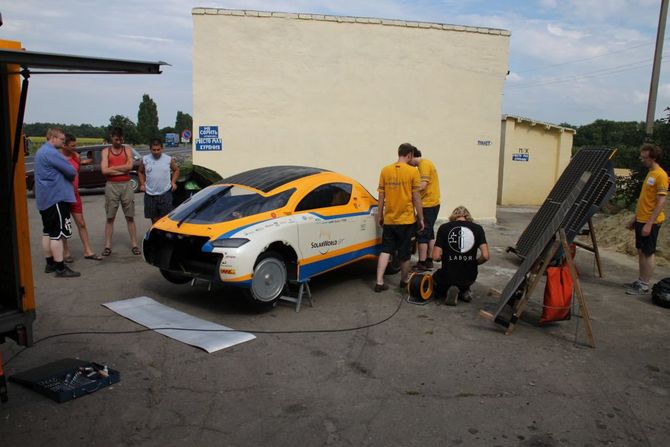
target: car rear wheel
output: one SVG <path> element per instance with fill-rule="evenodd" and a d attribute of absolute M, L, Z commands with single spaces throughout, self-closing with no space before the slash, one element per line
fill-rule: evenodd
<path fill-rule="evenodd" d="M 384 275 L 393 275 L 397 273 L 401 270 L 401 264 L 399 260 L 398 259 L 397 255 L 392 255 L 390 258 L 384 273 Z"/>
<path fill-rule="evenodd" d="M 281 255 L 275 252 L 268 251 L 260 255 L 255 266 L 251 283 L 251 287 L 248 291 L 248 296 L 258 304 L 272 304 L 278 300 L 285 288 L 287 279 L 287 271 L 285 263 Z"/>
<path fill-rule="evenodd" d="M 185 284 L 191 281 L 192 279 L 191 277 L 177 273 L 174 273 L 160 268 L 160 272 L 165 279 L 174 284 Z"/>
<path fill-rule="evenodd" d="M 140 190 L 140 186 L 138 178 L 136 175 L 131 175 L 130 178 L 130 182 L 134 193 L 138 193 Z"/>

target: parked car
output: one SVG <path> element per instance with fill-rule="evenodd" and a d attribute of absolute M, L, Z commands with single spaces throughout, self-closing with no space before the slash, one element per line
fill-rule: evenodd
<path fill-rule="evenodd" d="M 258 303 L 272 303 L 280 297 L 288 282 L 302 282 L 323 273 L 364 258 L 378 257 L 381 247 L 381 229 L 377 222 L 378 202 L 361 184 L 343 175 L 318 168 L 294 166 L 276 166 L 256 169 L 231 176 L 198 192 L 152 226 L 144 237 L 143 250 L 145 261 L 159 269 L 165 278 L 174 283 L 188 283 L 193 277 L 229 284 L 243 288 L 248 297 Z"/>
<path fill-rule="evenodd" d="M 105 187 L 106 180 L 101 171 L 101 160 L 102 150 L 110 145 L 93 145 L 89 146 L 79 146 L 76 150 L 79 154 L 82 161 L 91 160 L 90 164 L 80 164 L 79 181 L 79 188 L 81 189 Z M 141 156 L 135 149 L 131 147 L 133 158 L 133 168 L 130 172 L 131 182 L 134 192 L 139 192 L 139 181 L 137 175 L 137 170 L 140 164 Z M 34 190 L 34 170 L 26 171 L 26 186 L 29 192 Z"/>

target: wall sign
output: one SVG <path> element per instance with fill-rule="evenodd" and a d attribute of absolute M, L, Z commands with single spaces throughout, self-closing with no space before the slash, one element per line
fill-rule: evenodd
<path fill-rule="evenodd" d="M 199 126 L 198 136 L 195 140 L 195 151 L 222 151 L 222 146 L 223 146 L 221 138 L 219 137 L 219 133 L 218 126 Z"/>
<path fill-rule="evenodd" d="M 512 160 L 515 161 L 519 161 L 528 162 L 529 160 L 529 154 L 527 153 L 515 153 L 513 154 L 512 155 Z"/>

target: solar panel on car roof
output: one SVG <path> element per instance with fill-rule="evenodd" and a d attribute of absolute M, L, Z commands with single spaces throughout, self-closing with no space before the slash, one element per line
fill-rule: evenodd
<path fill-rule="evenodd" d="M 262 191 L 267 192 L 292 181 L 315 174 L 328 171 L 323 169 L 310 167 L 296 166 L 273 166 L 254 169 L 230 176 L 222 180 L 221 183 L 227 183 L 245 185 Z"/>

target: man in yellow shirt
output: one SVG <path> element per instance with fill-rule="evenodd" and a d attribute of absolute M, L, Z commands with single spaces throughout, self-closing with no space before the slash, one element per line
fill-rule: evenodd
<path fill-rule="evenodd" d="M 401 278 L 400 285 L 401 289 L 406 287 L 410 268 L 411 249 L 410 244 L 412 233 L 417 222 L 419 231 L 424 230 L 424 223 L 420 193 L 420 178 L 418 170 L 409 164 L 412 160 L 415 147 L 408 143 L 402 143 L 398 149 L 398 161 L 383 168 L 381 172 L 378 189 L 379 199 L 378 220 L 383 229 L 382 240 L 382 247 L 377 266 L 375 292 L 380 292 L 388 289 L 388 285 L 384 283 L 384 274 L 391 255 L 397 256 L 401 264 Z"/>
<path fill-rule="evenodd" d="M 628 229 L 635 231 L 636 244 L 639 260 L 639 278 L 634 282 L 626 285 L 626 293 L 632 295 L 642 295 L 650 293 L 650 281 L 654 272 L 656 243 L 660 226 L 665 218 L 663 210 L 668 192 L 668 174 L 658 165 L 661 155 L 661 150 L 658 146 L 646 143 L 640 149 L 640 160 L 648 172 L 643 183 L 636 210 L 635 217 L 627 224 Z"/>
<path fill-rule="evenodd" d="M 417 263 L 414 267 L 416 271 L 427 271 L 433 269 L 433 260 L 431 257 L 435 243 L 435 237 L 434 226 L 437 219 L 440 207 L 440 191 L 439 180 L 435 166 L 430 160 L 423 158 L 421 151 L 415 148 L 412 160 L 410 164 L 417 167 L 420 175 L 420 192 L 425 223 L 424 231 L 418 233 L 417 237 L 418 243 L 418 255 L 419 259 Z"/>

